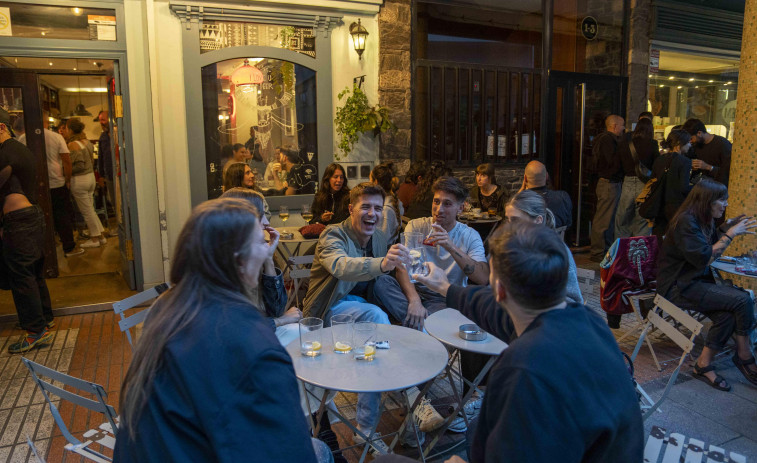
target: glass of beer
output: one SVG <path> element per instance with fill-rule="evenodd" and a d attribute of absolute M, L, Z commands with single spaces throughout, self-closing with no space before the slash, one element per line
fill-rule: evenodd
<path fill-rule="evenodd" d="M 284 222 L 288 221 L 289 216 L 288 206 L 281 206 L 280 209 L 279 214 L 279 218 Z"/>

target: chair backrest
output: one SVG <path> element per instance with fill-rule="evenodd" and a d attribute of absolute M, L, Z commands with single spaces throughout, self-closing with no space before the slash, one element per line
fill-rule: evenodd
<path fill-rule="evenodd" d="M 593 291 L 592 282 L 596 277 L 596 272 L 593 270 L 577 267 L 577 278 L 579 285 L 579 289 L 583 296 L 584 300 L 588 300 L 589 295 L 591 295 Z"/>
<path fill-rule="evenodd" d="M 137 294 L 117 302 L 113 304 L 114 313 L 120 316 L 119 325 L 120 330 L 124 332 L 131 347 L 133 348 L 133 342 L 130 330 L 133 327 L 143 322 L 149 311 L 149 307 L 137 313 L 127 317 L 124 312 L 146 302 L 156 298 L 161 294 L 166 291 L 169 287 L 168 283 L 161 283 L 161 284 Z"/>
<path fill-rule="evenodd" d="M 568 226 L 561 226 L 563 227 L 559 227 L 555 228 L 555 232 L 559 235 L 561 240 L 564 241 L 565 231 L 566 233 L 567 227 Z"/>
<path fill-rule="evenodd" d="M 287 262 L 290 268 L 289 273 L 289 277 L 292 281 L 292 284 L 288 294 L 286 307 L 288 308 L 295 305 L 301 308 L 299 297 L 299 290 L 302 284 L 302 280 L 310 277 L 311 271 L 309 267 L 313 262 L 314 258 L 314 255 L 306 255 L 302 256 L 294 256 L 289 258 Z"/>
<path fill-rule="evenodd" d="M 43 394 L 55 421 L 67 441 L 76 446 L 81 446 L 82 442 L 72 435 L 52 401 L 50 394 L 57 396 L 74 404 L 105 415 L 108 422 L 113 430 L 117 429 L 116 421 L 117 415 L 114 407 L 106 403 L 107 394 L 101 385 L 70 376 L 39 364 L 26 358 L 21 359 L 30 371 L 33 379 L 40 388 Z M 62 388 L 65 386 L 94 395 L 96 400 L 91 399 Z M 45 380 L 40 377 L 48 378 L 61 384 L 61 387 Z M 103 457 L 98 452 L 87 450 L 98 456 Z"/>

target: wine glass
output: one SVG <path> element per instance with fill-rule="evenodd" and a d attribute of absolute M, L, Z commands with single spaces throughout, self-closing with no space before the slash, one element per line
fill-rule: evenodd
<path fill-rule="evenodd" d="M 301 208 L 301 216 L 306 222 L 310 222 L 313 218 L 313 213 L 312 213 L 310 205 L 302 205 Z"/>
<path fill-rule="evenodd" d="M 284 222 L 288 221 L 289 216 L 288 206 L 281 206 L 280 209 L 279 214 L 279 218 Z"/>

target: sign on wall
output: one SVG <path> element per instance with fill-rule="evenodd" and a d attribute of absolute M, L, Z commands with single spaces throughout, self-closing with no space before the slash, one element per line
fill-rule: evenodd
<path fill-rule="evenodd" d="M 593 40 L 597 37 L 598 33 L 598 23 L 596 19 L 590 16 L 586 16 L 588 17 L 583 18 L 581 25 L 581 31 L 583 36 L 588 40 Z"/>
<path fill-rule="evenodd" d="M 0 36 L 12 36 L 11 19 L 10 15 L 10 11 L 8 7 L 0 7 Z"/>
<path fill-rule="evenodd" d="M 660 50 L 658 49 L 650 49 L 650 57 L 649 74 L 656 74 L 659 72 L 659 68 Z"/>

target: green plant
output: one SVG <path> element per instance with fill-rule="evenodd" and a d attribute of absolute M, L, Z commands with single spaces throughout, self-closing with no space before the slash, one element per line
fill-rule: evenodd
<path fill-rule="evenodd" d="M 339 139 L 338 147 L 345 157 L 351 152 L 361 133 L 372 132 L 374 137 L 388 130 L 396 130 L 396 125 L 389 119 L 389 108 L 370 105 L 366 95 L 357 85 L 353 85 L 352 94 L 346 98 L 342 107 L 338 107 L 334 121 Z M 352 91 L 347 87 L 337 95 L 340 101 Z M 335 160 L 340 160 L 339 156 L 335 155 Z"/>

